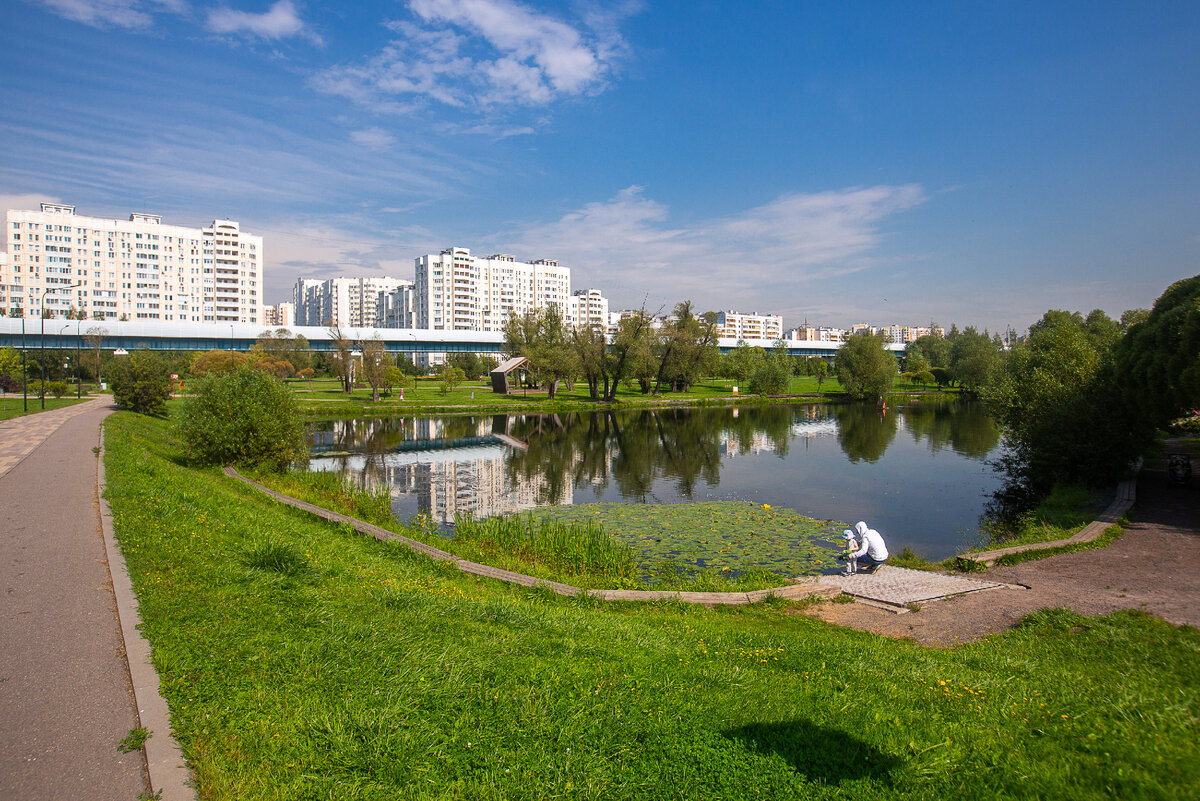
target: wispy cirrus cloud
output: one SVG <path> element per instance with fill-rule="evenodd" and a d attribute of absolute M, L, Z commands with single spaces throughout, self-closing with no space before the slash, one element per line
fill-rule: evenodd
<path fill-rule="evenodd" d="M 302 19 L 291 0 L 277 0 L 266 12 L 254 13 L 227 8 L 216 9 L 209 12 L 207 19 L 207 28 L 214 33 L 246 36 L 267 40 L 276 40 L 300 36 L 307 38 L 320 45 L 321 39 Z"/>
<path fill-rule="evenodd" d="M 130 30 L 148 28 L 153 24 L 153 12 L 169 8 L 167 4 L 137 0 L 41 0 L 41 5 L 51 12 L 63 18 L 98 28 L 122 28 Z"/>
<path fill-rule="evenodd" d="M 396 143 L 395 136 L 376 126 L 350 132 L 350 138 L 354 143 L 372 150 L 385 150 Z"/>
<path fill-rule="evenodd" d="M 763 309 L 785 314 L 796 310 L 780 308 L 782 297 L 798 298 L 822 280 L 862 271 L 880 262 L 879 249 L 885 238 L 883 223 L 897 213 L 920 205 L 928 199 L 922 187 L 913 184 L 854 188 L 807 194 L 786 194 L 758 207 L 684 226 L 671 225 L 669 208 L 645 196 L 641 187 L 628 187 L 605 202 L 591 203 L 552 222 L 529 225 L 512 234 L 497 236 L 494 245 L 534 258 L 552 257 L 573 268 L 573 285 L 601 287 L 616 304 L 637 304 L 642 297 L 668 305 L 689 297 L 706 308 Z"/>
<path fill-rule="evenodd" d="M 311 84 L 321 91 L 342 96 L 378 111 L 399 111 L 412 102 L 434 102 L 458 109 L 480 112 L 506 105 L 543 106 L 562 98 L 603 91 L 628 48 L 617 30 L 616 20 L 630 13 L 628 8 L 602 13 L 594 10 L 574 24 L 532 9 L 513 0 L 409 0 L 410 19 L 387 22 L 395 37 L 375 56 L 359 64 L 336 66 L 315 75 Z"/>

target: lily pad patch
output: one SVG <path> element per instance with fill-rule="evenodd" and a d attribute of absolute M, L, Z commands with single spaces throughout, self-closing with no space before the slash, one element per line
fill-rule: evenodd
<path fill-rule="evenodd" d="M 634 547 L 644 571 L 650 572 L 667 562 L 682 570 L 709 569 L 734 577 L 757 569 L 787 576 L 819 575 L 837 567 L 833 546 L 845 525 L 838 521 L 816 520 L 789 509 L 732 501 L 673 504 L 644 504 L 602 503 L 551 507 L 535 510 L 532 514 L 567 521 L 599 521 L 608 535 Z"/>

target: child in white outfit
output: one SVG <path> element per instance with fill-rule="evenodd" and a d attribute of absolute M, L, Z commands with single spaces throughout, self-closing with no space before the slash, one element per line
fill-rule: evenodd
<path fill-rule="evenodd" d="M 843 536 L 845 540 L 845 550 L 840 554 L 839 558 L 845 560 L 847 564 L 843 575 L 849 576 L 857 574 L 857 552 L 859 548 L 853 532 L 848 529 L 843 531 Z"/>

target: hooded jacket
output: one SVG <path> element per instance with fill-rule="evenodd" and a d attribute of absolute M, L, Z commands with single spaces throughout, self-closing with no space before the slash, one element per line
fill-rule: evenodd
<path fill-rule="evenodd" d="M 855 530 L 859 536 L 860 549 L 853 555 L 856 559 L 866 555 L 876 562 L 882 562 L 890 556 L 882 536 L 877 531 L 868 528 L 865 522 L 856 523 Z"/>

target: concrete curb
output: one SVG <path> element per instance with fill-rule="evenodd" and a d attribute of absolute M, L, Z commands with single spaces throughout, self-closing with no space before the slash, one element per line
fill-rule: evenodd
<path fill-rule="evenodd" d="M 140 726 L 152 732 L 143 748 L 149 775 L 151 792 L 164 801 L 193 801 L 197 798 L 183 754 L 171 728 L 168 707 L 160 692 L 160 680 L 152 662 L 150 645 L 140 632 L 141 621 L 136 598 L 123 555 L 115 540 L 111 510 L 105 498 L 104 440 L 102 424 L 100 429 L 97 480 L 98 501 L 106 553 Z"/>
<path fill-rule="evenodd" d="M 1094 541 L 1119 520 L 1132 506 L 1136 500 L 1136 476 L 1142 465 L 1140 458 L 1134 470 L 1134 477 L 1120 483 L 1113 501 L 1097 519 L 1069 538 L 1053 541 L 1014 546 L 986 551 L 960 554 L 959 558 L 992 567 L 999 558 L 1007 555 L 1029 551 L 1049 549 Z"/>
<path fill-rule="evenodd" d="M 272 490 L 243 476 L 230 466 L 223 470 L 226 475 L 260 491 L 281 503 L 307 512 L 328 521 L 348 524 L 358 531 L 382 541 L 396 541 L 437 561 L 453 563 L 459 570 L 471 574 L 529 587 L 544 587 L 557 594 L 572 597 L 583 595 L 605 601 L 655 602 L 672 601 L 708 606 L 753 604 L 773 596 L 790 600 L 800 600 L 810 597 L 832 597 L 842 593 L 840 588 L 827 585 L 816 579 L 777 588 L 747 592 L 695 592 L 586 589 L 470 562 L 412 539 L 362 521 L 290 497 Z"/>

